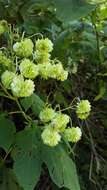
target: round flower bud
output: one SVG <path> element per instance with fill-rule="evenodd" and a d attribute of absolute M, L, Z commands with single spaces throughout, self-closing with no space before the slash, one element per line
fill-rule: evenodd
<path fill-rule="evenodd" d="M 2 74 L 1 79 L 2 82 L 5 87 L 5 88 L 10 89 L 11 88 L 11 84 L 13 80 L 14 76 L 15 78 L 15 73 L 14 73 L 10 71 L 7 70 Z"/>
<path fill-rule="evenodd" d="M 21 93 L 21 97 L 27 97 L 32 95 L 34 91 L 35 87 L 34 82 L 33 81 L 29 79 L 30 80 L 25 80 L 23 88 Z"/>
<path fill-rule="evenodd" d="M 48 64 L 40 64 L 38 65 L 39 69 L 39 72 L 42 78 L 47 79 L 50 77 L 50 74 L 52 66 L 49 62 Z"/>
<path fill-rule="evenodd" d="M 28 57 L 32 55 L 33 51 L 33 46 L 34 46 L 32 41 L 30 40 L 32 39 L 27 39 L 27 38 L 21 41 L 22 42 L 17 42 L 13 45 L 13 49 L 17 56 L 22 57 Z"/>
<path fill-rule="evenodd" d="M 34 57 L 35 61 L 39 64 L 46 64 L 50 62 L 50 54 L 46 52 L 42 52 L 37 50 L 36 52 L 35 50 Z"/>
<path fill-rule="evenodd" d="M 51 108 L 45 107 L 47 108 L 45 108 L 41 111 L 39 116 L 41 121 L 45 123 L 46 122 L 47 122 L 51 121 L 54 117 L 55 115 L 55 111 Z"/>
<path fill-rule="evenodd" d="M 49 126 L 45 128 L 41 135 L 44 145 L 45 144 L 49 146 L 53 147 L 57 145 L 58 145 L 59 141 L 60 143 L 61 138 L 60 134 L 54 130 L 51 126 Z"/>
<path fill-rule="evenodd" d="M 38 70 L 38 66 L 36 65 L 28 59 L 26 59 L 22 60 L 22 62 L 20 64 L 19 68 L 22 75 L 27 78 L 32 79 L 33 79 L 39 74 Z"/>
<path fill-rule="evenodd" d="M 19 97 L 26 97 L 32 95 L 34 91 L 34 88 L 35 86 L 33 81 L 29 79 L 30 80 L 25 80 L 25 82 L 23 76 L 19 75 L 19 76 L 14 77 L 13 82 L 11 84 L 11 89 L 14 96 Z"/>
<path fill-rule="evenodd" d="M 53 45 L 52 41 L 47 38 L 43 39 L 38 39 L 36 42 L 36 50 L 40 51 L 41 52 L 47 52 L 47 53 L 52 51 L 53 49 Z"/>
<path fill-rule="evenodd" d="M 52 65 L 50 72 L 50 76 L 51 78 L 55 78 L 55 79 L 63 81 L 67 79 L 68 75 L 68 72 L 64 70 L 62 65 L 63 64 L 60 63 Z"/>
<path fill-rule="evenodd" d="M 58 112 L 52 121 L 52 126 L 57 130 L 61 132 L 63 132 L 65 129 L 70 120 L 69 116 L 65 114 L 59 113 Z"/>
<path fill-rule="evenodd" d="M 1 21 L 0 22 L 0 35 L 1 35 L 8 30 L 8 28 L 7 21 L 3 20 Z"/>
<path fill-rule="evenodd" d="M 14 96 L 19 97 L 20 97 L 21 91 L 23 88 L 24 80 L 23 76 L 19 75 L 16 75 L 13 79 L 13 80 L 11 84 L 11 89 Z"/>
<path fill-rule="evenodd" d="M 86 119 L 89 115 L 91 110 L 91 106 L 89 101 L 87 100 L 82 100 L 78 103 L 76 111 L 78 118 L 80 118 L 82 120 Z"/>
<path fill-rule="evenodd" d="M 81 139 L 82 133 L 80 128 L 78 127 L 71 127 L 73 128 L 69 128 L 65 129 L 64 133 L 64 137 L 65 137 L 67 141 L 75 143 L 79 141 Z"/>

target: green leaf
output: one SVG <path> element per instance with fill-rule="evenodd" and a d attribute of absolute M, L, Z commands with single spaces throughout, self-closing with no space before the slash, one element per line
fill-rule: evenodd
<path fill-rule="evenodd" d="M 87 1 L 83 0 L 54 0 L 56 9 L 56 14 L 59 19 L 64 22 L 68 22 L 79 19 L 89 14 L 95 7 L 95 5 L 92 5 L 85 2 Z"/>
<path fill-rule="evenodd" d="M 1 168 L 3 169 L 0 169 L 0 190 L 22 190 L 22 188 L 20 188 L 17 182 L 12 170 L 5 167 Z"/>
<path fill-rule="evenodd" d="M 27 129 L 29 130 L 24 130 L 20 132 L 16 135 L 16 147 L 17 147 L 16 151 L 13 155 L 14 161 L 14 167 L 13 169 L 16 176 L 20 185 L 25 189 L 23 190 L 33 190 L 35 186 L 39 179 L 41 171 L 41 163 L 40 150 L 39 145 L 40 147 L 40 142 L 38 139 L 38 132 L 35 130 L 37 129 Z"/>
<path fill-rule="evenodd" d="M 21 103 L 25 110 L 26 111 L 30 108 L 31 108 L 33 112 L 37 115 L 39 115 L 40 111 L 42 110 L 44 106 L 44 102 L 42 100 L 38 95 L 34 94 L 32 96 L 25 98 L 21 100 Z"/>
<path fill-rule="evenodd" d="M 6 151 L 9 149 L 12 144 L 14 140 L 14 136 L 16 131 L 14 123 L 10 120 L 5 118 L 3 115 L 0 115 L 0 147 L 1 147 Z"/>
<path fill-rule="evenodd" d="M 80 190 L 79 183 L 78 184 L 78 179 L 74 162 L 69 157 L 67 154 L 67 153 L 60 145 L 54 148 L 49 148 L 45 146 L 43 155 L 44 161 L 47 166 L 49 170 L 50 175 L 54 183 L 60 188 L 65 187 L 71 190 Z"/>

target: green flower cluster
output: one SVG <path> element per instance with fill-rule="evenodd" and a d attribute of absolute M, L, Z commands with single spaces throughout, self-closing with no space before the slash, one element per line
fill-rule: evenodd
<path fill-rule="evenodd" d="M 34 92 L 34 85 L 35 87 L 33 80 L 34 79 L 38 76 L 40 76 L 45 79 L 52 78 L 63 81 L 67 79 L 68 73 L 68 72 L 64 70 L 62 65 L 61 62 L 55 60 L 51 60 L 50 57 L 50 53 L 53 49 L 53 43 L 48 38 L 42 39 L 38 39 L 34 44 L 31 39 L 27 38 L 25 38 L 20 41 L 15 43 L 13 46 L 13 50 L 15 59 L 13 57 L 13 62 L 8 58 L 1 52 L 0 53 L 0 64 L 4 65 L 7 67 L 4 73 L 2 73 L 1 80 L 3 84 L 6 88 L 11 90 L 14 96 L 20 97 L 24 97 L 29 96 Z M 13 65 L 14 69 L 11 69 Z M 36 52 L 35 50 L 36 47 Z"/>
<path fill-rule="evenodd" d="M 78 103 L 76 111 L 78 118 L 80 118 L 82 120 L 86 119 L 89 115 L 91 110 L 91 106 L 89 101 L 87 100 L 82 100 Z"/>
<path fill-rule="evenodd" d="M 46 79 L 51 78 L 52 78 L 63 81 L 67 79 L 68 75 L 68 71 L 65 71 L 60 61 L 53 60 L 49 59 L 51 58 L 51 54 L 50 54 L 53 49 L 53 43 L 47 38 L 43 39 L 38 39 L 36 42 L 36 50 L 34 54 L 34 58 L 38 65 L 40 74 L 42 78 Z"/>
<path fill-rule="evenodd" d="M 75 128 L 67 128 L 67 126 L 70 121 L 70 120 L 69 116 L 60 112 L 58 112 L 51 108 L 47 107 L 41 111 L 39 116 L 41 121 L 44 123 L 44 129 L 41 135 L 42 139 L 44 143 L 45 144 L 49 146 L 56 146 L 61 140 L 61 134 L 63 134 L 67 141 L 76 142 L 80 140 L 82 133 L 81 134 L 81 129 L 77 127 Z"/>
<path fill-rule="evenodd" d="M 24 80 L 24 79 L 22 75 L 18 75 L 13 72 L 7 70 L 2 74 L 1 78 L 2 84 L 6 87 L 4 88 L 11 89 L 12 92 L 14 96 L 19 97 L 26 97 L 32 95 L 34 91 L 34 88 L 35 86 L 33 81 L 29 79 Z"/>

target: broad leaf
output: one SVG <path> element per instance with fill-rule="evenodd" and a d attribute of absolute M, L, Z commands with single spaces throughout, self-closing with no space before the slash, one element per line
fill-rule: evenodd
<path fill-rule="evenodd" d="M 9 149 L 12 144 L 14 140 L 14 136 L 16 131 L 14 123 L 8 119 L 6 119 L 2 114 L 0 117 L 0 147 L 1 147 L 6 151 Z"/>
<path fill-rule="evenodd" d="M 79 183 L 78 184 L 78 179 L 74 162 L 69 157 L 66 152 L 62 147 L 63 146 L 58 146 L 54 148 L 49 148 L 45 146 L 44 149 L 43 157 L 46 164 L 49 170 L 50 175 L 55 184 L 60 188 L 63 187 L 69 188 L 67 189 L 72 190 L 80 190 Z"/>
<path fill-rule="evenodd" d="M 56 14 L 58 18 L 64 22 L 69 22 L 74 20 L 79 19 L 89 14 L 95 7 L 94 5 L 91 5 L 85 2 L 87 1 L 84 0 L 54 0 L 56 9 Z"/>
<path fill-rule="evenodd" d="M 16 154 L 15 152 L 13 156 L 14 160 L 14 167 L 13 169 L 16 176 L 20 185 L 25 189 L 23 190 L 33 190 L 35 186 L 39 179 L 41 171 L 41 164 L 39 144 L 38 135 L 34 129 L 30 129 L 28 130 L 23 130 L 23 131 L 18 133 L 16 137 Z"/>

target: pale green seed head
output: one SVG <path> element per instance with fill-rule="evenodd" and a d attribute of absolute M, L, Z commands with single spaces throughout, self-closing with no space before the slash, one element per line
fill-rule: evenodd
<path fill-rule="evenodd" d="M 82 119 L 80 120 L 86 119 L 89 115 L 91 110 L 91 106 L 89 101 L 87 100 L 82 100 L 78 103 L 76 111 L 78 118 Z"/>
<path fill-rule="evenodd" d="M 47 53 L 52 51 L 53 49 L 53 43 L 51 42 L 52 41 L 47 38 L 44 39 L 38 39 L 36 42 L 36 50 L 38 50 L 40 52 L 47 52 Z"/>
<path fill-rule="evenodd" d="M 34 91 L 34 88 L 35 86 L 33 81 L 29 79 L 27 81 L 27 78 L 24 82 L 24 79 L 22 75 L 19 75 L 14 78 L 12 83 L 11 84 L 11 89 L 14 96 L 19 97 L 27 97 L 32 95 Z"/>
<path fill-rule="evenodd" d="M 49 146 L 53 147 L 57 145 L 58 145 L 59 141 L 60 143 L 61 138 L 60 134 L 56 131 L 50 126 L 49 126 L 45 128 L 41 135 L 44 145 L 45 144 Z"/>
<path fill-rule="evenodd" d="M 52 125 L 56 130 L 60 132 L 64 131 L 66 127 L 70 120 L 70 118 L 67 114 L 57 113 L 52 121 Z"/>
<path fill-rule="evenodd" d="M 76 143 L 77 142 L 81 139 L 82 133 L 80 128 L 78 127 L 71 127 L 73 128 L 69 128 L 65 129 L 64 134 L 65 139 L 70 142 Z"/>
<path fill-rule="evenodd" d="M 1 78 L 2 84 L 3 84 L 5 88 L 10 89 L 11 88 L 11 84 L 13 80 L 14 76 L 15 78 L 15 73 L 14 73 L 10 71 L 6 70 L 2 75 Z"/>
<path fill-rule="evenodd" d="M 34 79 L 37 75 L 38 77 L 39 71 L 38 70 L 38 66 L 33 63 L 33 62 L 28 59 L 26 59 L 22 60 L 22 62 L 20 64 L 19 68 L 22 75 L 27 78 L 32 79 Z"/>
<path fill-rule="evenodd" d="M 50 54 L 46 52 L 42 52 L 37 50 L 36 52 L 35 50 L 34 57 L 35 61 L 39 64 L 48 64 L 50 61 Z"/>
<path fill-rule="evenodd" d="M 55 115 L 55 111 L 51 108 L 45 107 L 47 108 L 45 108 L 41 111 L 39 116 L 41 121 L 45 123 L 46 122 L 47 122 L 51 121 L 54 117 Z"/>
<path fill-rule="evenodd" d="M 13 45 L 13 49 L 17 56 L 22 57 L 26 57 L 26 58 L 32 55 L 33 51 L 33 46 L 34 48 L 33 41 L 32 43 L 31 39 L 27 39 L 27 38 L 21 41 L 22 42 L 17 42 Z"/>

